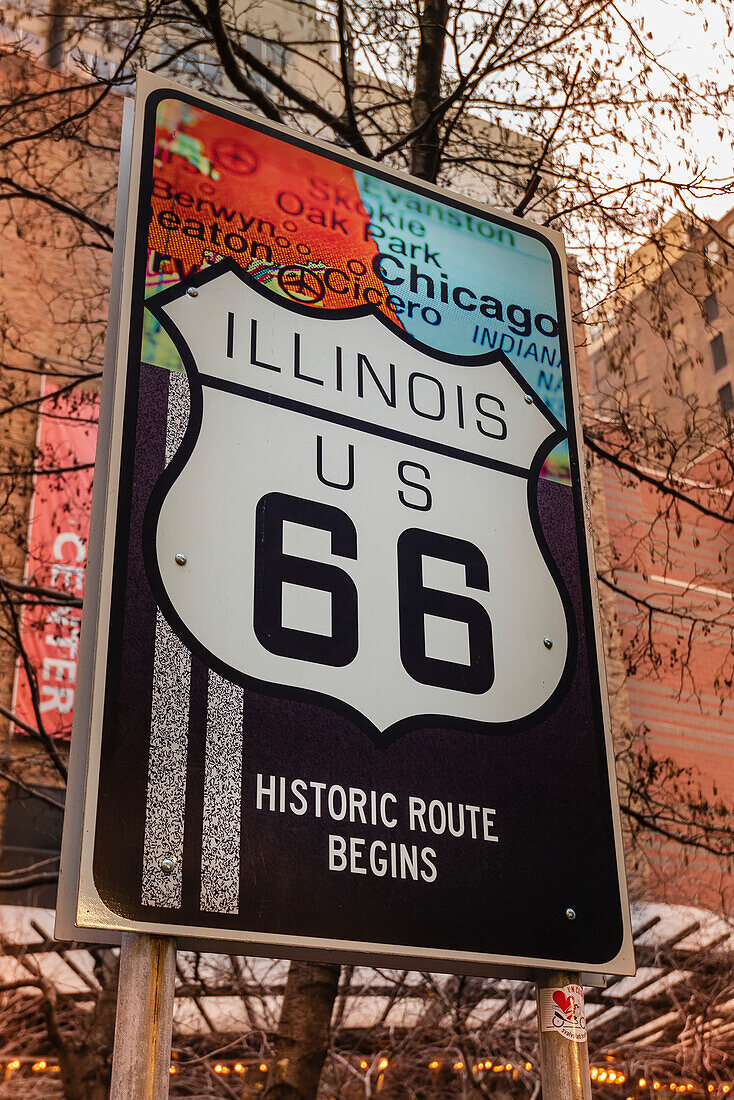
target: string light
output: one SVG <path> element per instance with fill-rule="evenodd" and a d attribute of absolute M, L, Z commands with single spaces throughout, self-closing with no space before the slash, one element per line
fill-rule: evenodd
<path fill-rule="evenodd" d="M 694 1092 L 697 1088 L 704 1089 L 706 1093 L 734 1098 L 734 1085 L 731 1081 L 724 1083 L 709 1082 L 698 1086 L 692 1081 L 668 1081 L 650 1080 L 642 1075 L 636 1082 L 639 1089 L 650 1088 L 656 1092 L 662 1090 L 673 1093 Z M 40 1059 L 33 1061 L 31 1057 L 12 1058 L 5 1065 L 6 1075 L 25 1068 L 25 1072 L 42 1073 L 61 1073 L 61 1066 Z M 515 1078 L 523 1067 L 528 1072 L 533 1071 L 533 1063 L 528 1060 L 516 1067 L 510 1062 L 494 1065 L 491 1059 L 475 1062 L 471 1072 L 491 1071 L 495 1073 L 512 1072 Z M 590 1066 L 590 1078 L 602 1084 L 620 1086 L 626 1083 L 628 1079 L 625 1074 L 602 1066 Z M 247 1066 L 241 1062 L 233 1063 L 217 1062 L 212 1068 L 217 1075 L 224 1075 L 232 1073 L 247 1074 Z M 389 1065 L 389 1058 L 384 1056 L 378 1060 L 377 1067 L 381 1074 Z M 429 1070 L 436 1071 L 441 1068 L 441 1061 L 435 1058 L 427 1063 Z M 465 1063 L 460 1060 L 453 1063 L 453 1069 L 458 1073 L 466 1068 Z M 263 1075 L 269 1071 L 268 1063 L 263 1062 L 257 1067 Z M 359 1062 L 361 1070 L 368 1070 L 370 1063 L 363 1057 Z M 176 1075 L 180 1068 L 172 1063 L 169 1066 L 169 1075 Z M 605 1055 L 606 1062 L 614 1061 L 614 1056 Z M 171 1057 L 176 1060 L 181 1056 L 174 1052 Z M 635 1100 L 632 1096 L 624 1100 Z M 4 1064 L 0 1064 L 1 1072 Z"/>

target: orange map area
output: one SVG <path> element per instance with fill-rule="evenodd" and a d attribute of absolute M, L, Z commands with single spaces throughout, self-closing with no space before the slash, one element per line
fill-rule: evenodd
<path fill-rule="evenodd" d="M 395 320 L 388 303 L 389 290 L 371 268 L 378 249 L 369 232 L 369 219 L 350 168 L 170 98 L 158 104 L 147 278 L 149 294 L 225 257 L 232 257 L 269 289 L 316 308 L 345 308 L 371 303 Z"/>

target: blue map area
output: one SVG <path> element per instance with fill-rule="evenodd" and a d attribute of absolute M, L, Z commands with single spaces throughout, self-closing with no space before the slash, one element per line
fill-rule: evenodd
<path fill-rule="evenodd" d="M 354 172 L 362 200 L 370 215 L 370 233 L 380 252 L 382 274 L 398 316 L 405 329 L 422 342 L 441 351 L 462 355 L 476 355 L 498 349 L 503 351 L 562 424 L 566 425 L 554 273 L 550 251 L 543 241 L 518 227 L 502 225 L 483 214 L 465 211 L 365 173 Z M 569 467 L 566 443 L 553 456 L 559 475 Z"/>

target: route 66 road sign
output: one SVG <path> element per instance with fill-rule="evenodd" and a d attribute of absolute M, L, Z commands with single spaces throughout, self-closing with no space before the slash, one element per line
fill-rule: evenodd
<path fill-rule="evenodd" d="M 560 237 L 215 104 L 146 76 L 138 89 L 121 293 L 121 322 L 100 453 L 110 457 L 106 496 L 95 501 L 100 530 L 99 571 L 85 610 L 82 656 L 89 691 L 75 717 L 73 772 L 76 792 L 65 836 L 59 934 L 111 935 L 122 929 L 157 931 L 231 951 L 387 961 L 486 973 L 546 966 L 624 973 L 632 964 L 588 536 L 585 528 L 563 252 Z"/>

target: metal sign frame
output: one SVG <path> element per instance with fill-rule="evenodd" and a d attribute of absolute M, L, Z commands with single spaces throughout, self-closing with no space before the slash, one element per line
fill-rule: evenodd
<path fill-rule="evenodd" d="M 530 977 L 540 969 L 581 970 L 588 984 L 597 984 L 602 973 L 634 974 L 634 961 L 603 654 L 603 648 L 589 519 L 588 491 L 583 464 L 577 380 L 574 367 L 568 281 L 562 236 L 429 185 L 314 139 L 308 139 L 202 95 L 194 95 L 165 80 L 143 73 L 139 74 L 133 134 L 126 111 L 115 239 L 114 270 L 97 455 L 84 616 L 79 660 L 80 680 L 77 692 L 57 916 L 56 933 L 60 939 L 117 942 L 123 931 L 175 936 L 180 945 L 237 953 L 319 959 L 484 974 Z M 557 958 L 440 948 L 422 945 L 252 931 L 245 928 L 217 928 L 160 920 L 136 920 L 110 911 L 94 886 L 93 853 L 100 773 L 102 721 L 119 499 L 125 473 L 120 469 L 130 340 L 135 308 L 143 312 L 141 292 L 133 286 L 136 255 L 147 232 L 147 213 L 140 201 L 145 131 L 151 102 L 164 95 L 176 96 L 303 148 L 412 190 L 542 239 L 554 260 L 561 343 L 568 361 L 568 434 L 576 464 L 576 523 L 584 525 L 581 546 L 586 622 L 593 624 L 593 654 L 599 677 L 598 705 L 605 747 L 600 767 L 606 770 L 621 921 L 619 949 L 610 959 Z"/>

